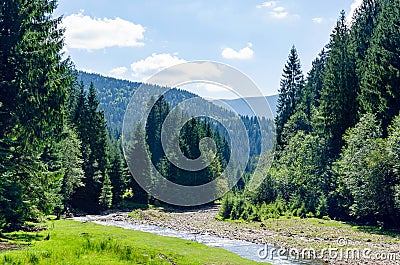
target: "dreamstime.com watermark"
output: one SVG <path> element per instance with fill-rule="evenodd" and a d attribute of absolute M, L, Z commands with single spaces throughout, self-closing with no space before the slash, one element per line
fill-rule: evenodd
<path fill-rule="evenodd" d="M 294 248 L 275 248 L 265 243 L 265 246 L 257 250 L 257 257 L 263 260 L 269 259 L 270 260 L 276 259 L 285 260 L 325 260 L 348 261 L 352 260 L 355 261 L 359 260 L 382 261 L 400 261 L 400 253 L 388 252 L 375 252 L 369 248 L 362 248 L 352 247 L 348 244 L 348 240 L 345 238 L 338 238 L 337 243 L 338 247 L 331 247 L 318 250 L 314 248 L 306 248 L 302 249 Z"/>

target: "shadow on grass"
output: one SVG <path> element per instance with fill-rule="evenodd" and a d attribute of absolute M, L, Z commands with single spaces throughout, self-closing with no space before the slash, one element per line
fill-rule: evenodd
<path fill-rule="evenodd" d="M 388 236 L 395 238 L 400 238 L 400 228 L 384 228 L 377 226 L 364 225 L 353 222 L 345 222 L 355 228 L 359 231 L 364 232 L 371 234 L 383 235 Z"/>
<path fill-rule="evenodd" d="M 44 240 L 45 236 L 46 235 L 41 235 L 35 232 L 10 232 L 12 233 L 7 233 L 0 235 L 0 238 L 5 239 L 10 242 L 19 244 L 23 244 L 30 243 L 36 241 L 40 241 Z"/>

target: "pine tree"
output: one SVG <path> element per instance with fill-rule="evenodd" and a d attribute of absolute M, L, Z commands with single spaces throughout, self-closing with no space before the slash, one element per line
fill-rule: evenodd
<path fill-rule="evenodd" d="M 112 190 L 112 186 L 110 178 L 107 176 L 105 176 L 103 181 L 99 198 L 99 204 L 102 210 L 104 210 L 109 209 L 112 205 L 112 201 L 113 195 Z"/>
<path fill-rule="evenodd" d="M 128 188 L 132 190 L 133 194 L 133 201 L 139 203 L 143 203 L 147 204 L 149 200 L 147 192 L 137 183 L 136 179 L 138 178 L 143 179 L 143 183 L 145 184 L 147 189 L 151 189 L 153 184 L 151 164 L 151 159 L 148 152 L 149 148 L 146 141 L 144 131 L 141 124 L 138 124 L 134 130 L 132 140 L 126 148 L 126 155 L 127 163 L 131 171 L 131 177 L 128 182 Z"/>
<path fill-rule="evenodd" d="M 328 55 L 324 48 L 316 59 L 312 63 L 312 67 L 307 77 L 306 83 L 303 94 L 301 106 L 299 109 L 301 109 L 307 117 L 308 121 L 312 121 L 311 120 L 313 114 L 313 109 L 319 106 L 319 101 L 321 96 L 321 92 L 323 84 L 323 80 L 325 72 L 326 62 Z"/>
<path fill-rule="evenodd" d="M 64 133 L 65 135 L 61 141 L 55 146 L 55 151 L 57 155 L 59 163 L 59 166 L 63 173 L 63 180 L 61 193 L 63 202 L 64 209 L 67 210 L 69 209 L 71 197 L 78 187 L 81 187 L 83 184 L 82 180 L 84 177 L 84 172 L 82 168 L 83 161 L 82 157 L 81 148 L 81 142 L 76 132 L 73 127 L 66 126 Z"/>
<path fill-rule="evenodd" d="M 343 145 L 342 136 L 347 129 L 355 125 L 357 121 L 357 113 L 358 105 L 357 96 L 359 89 L 356 75 L 355 60 L 354 54 L 351 52 L 349 30 L 347 25 L 344 10 L 341 15 L 333 31 L 329 45 L 330 49 L 324 76 L 318 115 L 322 119 L 320 122 L 322 126 L 322 136 L 327 142 L 327 152 L 332 159 L 338 155 Z"/>
<path fill-rule="evenodd" d="M 161 158 L 165 156 L 165 154 L 161 144 L 161 131 L 163 123 L 169 112 L 169 105 L 165 99 L 163 95 L 157 99 L 152 108 L 147 119 L 146 127 L 146 140 L 150 151 L 152 155 L 151 159 L 154 165 L 156 165 L 160 162 Z M 153 103 L 154 98 L 149 104 Z"/>
<path fill-rule="evenodd" d="M 371 45 L 371 41 L 375 30 L 379 20 L 379 16 L 381 12 L 381 0 L 363 0 L 359 8 L 356 10 L 352 19 L 353 21 L 351 27 L 351 36 L 352 48 L 357 60 L 357 73 L 360 79 L 366 63 L 365 58 L 368 50 Z"/>
<path fill-rule="evenodd" d="M 108 174 L 109 164 L 109 156 L 108 137 L 106 123 L 103 112 L 98 110 L 99 102 L 96 95 L 96 91 L 92 83 L 87 94 L 81 83 L 80 90 L 74 113 L 74 120 L 78 133 L 80 139 L 82 143 L 81 150 L 83 162 L 82 166 L 84 171 L 83 186 L 78 188 L 74 194 L 71 204 L 75 207 L 91 213 L 97 212 L 101 209 L 107 208 L 109 203 L 107 200 L 110 194 L 108 191 L 109 187 L 107 182 L 111 181 Z"/>
<path fill-rule="evenodd" d="M 112 199 L 113 205 L 119 206 L 122 201 L 122 197 L 126 187 L 126 178 L 123 165 L 123 160 L 120 148 L 119 147 L 119 142 L 115 141 L 111 143 L 112 147 L 111 153 L 110 155 L 111 159 L 110 163 L 109 176 L 111 181 L 113 198 Z"/>
<path fill-rule="evenodd" d="M 384 131 L 384 135 L 386 135 L 386 130 L 392 119 L 400 112 L 400 53 L 399 49 L 400 43 L 400 30 L 399 26 L 400 20 L 400 5 L 399 1 L 383 1 L 382 10 L 379 16 L 378 24 L 374 32 L 370 47 L 367 52 L 365 65 L 361 81 L 361 91 L 360 96 L 361 112 L 376 113 L 378 119 L 382 120 L 382 127 Z"/>
<path fill-rule="evenodd" d="M 280 86 L 278 102 L 277 111 L 277 116 L 275 120 L 276 126 L 277 142 L 280 147 L 285 143 L 282 140 L 282 134 L 284 126 L 290 118 L 294 113 L 298 104 L 301 102 L 301 95 L 304 85 L 304 80 L 301 68 L 300 60 L 297 54 L 296 48 L 293 46 L 291 50 L 289 55 L 288 60 L 284 67 L 281 81 Z"/>
<path fill-rule="evenodd" d="M 5 179 L 1 188 L 14 199 L 6 200 L 4 211 L 13 212 L 12 216 L 7 214 L 0 216 L 8 224 L 15 222 L 14 226 L 20 224 L 28 215 L 35 216 L 31 210 L 36 208 L 44 213 L 51 212 L 60 198 L 57 193 L 61 187 L 60 172 L 52 171 L 54 162 L 49 151 L 60 139 L 64 124 L 64 113 L 67 90 L 72 80 L 70 61 L 62 59 L 63 37 L 63 31 L 60 27 L 61 18 L 53 18 L 52 13 L 56 7 L 56 1 L 45 0 L 41 1 L 17 1 L 7 0 L 1 2 L 0 11 L 0 100 L 2 104 L 0 108 L 0 136 L 2 147 L 9 154 L 1 159 L 0 164 L 8 165 L 8 159 L 12 158 L 14 165 L 5 170 L 0 168 L 0 175 Z"/>

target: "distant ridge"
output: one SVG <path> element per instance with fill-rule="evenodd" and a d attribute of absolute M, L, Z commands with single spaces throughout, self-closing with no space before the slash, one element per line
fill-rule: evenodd
<path fill-rule="evenodd" d="M 100 103 L 99 108 L 104 111 L 105 116 L 109 128 L 118 132 L 120 132 L 126 108 L 130 100 L 134 93 L 142 83 L 108 77 L 93 73 L 89 73 L 78 71 L 77 73 L 78 81 L 82 82 L 87 89 L 92 82 L 97 91 L 97 95 Z M 253 116 L 253 113 L 247 104 L 246 101 L 257 109 L 257 106 L 263 107 L 265 105 L 261 103 L 262 98 L 246 98 L 246 100 L 241 99 L 229 100 L 209 100 L 203 99 L 205 104 L 200 104 L 206 113 L 208 111 L 219 113 L 222 115 L 227 115 L 227 113 L 233 110 L 242 116 Z M 165 96 L 165 98 L 172 107 L 182 101 L 199 96 L 185 90 L 177 89 L 171 89 Z M 266 97 L 272 112 L 275 118 L 276 110 L 276 103 L 278 95 Z M 149 94 L 152 89 L 157 90 L 157 86 L 149 85 Z M 194 108 L 201 107 L 197 105 L 192 107 Z M 229 105 L 232 109 L 231 109 L 225 105 Z"/>
<path fill-rule="evenodd" d="M 240 115 L 245 116 L 254 116 L 254 112 L 250 109 L 250 104 L 255 110 L 264 106 L 264 98 L 260 97 L 247 97 L 249 98 L 228 99 L 214 100 L 210 101 L 219 106 L 224 107 L 228 109 L 231 108 L 235 111 Z M 274 118 L 276 116 L 276 112 L 278 97 L 280 95 L 273 95 L 271 96 L 266 96 L 267 101 L 271 109 Z"/>

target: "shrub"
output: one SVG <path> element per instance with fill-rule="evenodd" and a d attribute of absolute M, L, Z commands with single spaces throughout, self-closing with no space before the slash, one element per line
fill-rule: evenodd
<path fill-rule="evenodd" d="M 233 206 L 234 200 L 233 194 L 231 193 L 227 193 L 224 197 L 222 201 L 221 206 L 219 213 L 219 214 L 223 219 L 227 219 L 230 218 Z"/>

